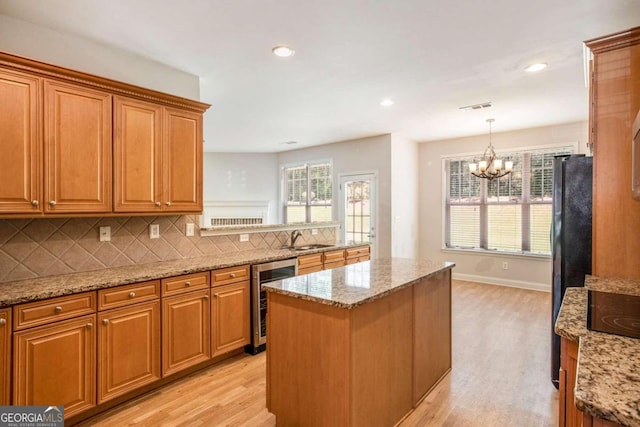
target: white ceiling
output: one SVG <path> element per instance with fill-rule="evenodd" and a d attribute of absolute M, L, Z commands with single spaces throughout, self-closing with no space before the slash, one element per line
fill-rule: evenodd
<path fill-rule="evenodd" d="M 201 100 L 213 105 L 205 115 L 205 150 L 224 152 L 274 152 L 386 133 L 395 133 L 419 142 L 487 133 L 486 118 L 495 117 L 494 132 L 586 120 L 588 113 L 588 92 L 584 85 L 582 41 L 640 25 L 640 0 L 320 0 L 0 0 L 0 13 L 57 30 L 92 39 L 175 67 L 201 77 Z M 292 58 L 277 58 L 270 52 L 273 46 L 285 43 L 297 50 Z M 458 107 L 488 101 L 494 102 L 491 109 L 468 112 L 458 111 Z M 523 68 L 533 62 L 549 62 L 549 68 L 537 74 L 524 73 Z M 396 102 L 391 108 L 380 107 L 380 100 L 389 97 Z M 284 145 L 285 141 L 297 141 L 297 145 Z"/>

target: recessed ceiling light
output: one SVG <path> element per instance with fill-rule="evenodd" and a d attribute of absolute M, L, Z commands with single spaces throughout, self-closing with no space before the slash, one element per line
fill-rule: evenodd
<path fill-rule="evenodd" d="M 394 103 L 391 99 L 385 98 L 387 99 L 383 99 L 380 103 L 381 106 L 386 107 L 392 106 Z"/>
<path fill-rule="evenodd" d="M 276 56 L 283 57 L 288 57 L 293 56 L 295 52 L 291 47 L 284 45 L 278 45 L 273 48 L 272 51 Z"/>
<path fill-rule="evenodd" d="M 542 70 L 546 68 L 547 67 L 547 63 L 534 63 L 536 64 L 532 64 L 525 68 L 525 71 L 530 72 L 537 72 Z"/>

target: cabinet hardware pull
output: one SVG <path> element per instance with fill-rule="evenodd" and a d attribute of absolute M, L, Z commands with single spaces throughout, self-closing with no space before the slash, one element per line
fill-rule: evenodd
<path fill-rule="evenodd" d="M 236 276 L 236 274 L 234 273 L 230 273 L 230 278 L 235 278 Z"/>
<path fill-rule="evenodd" d="M 63 310 L 64 309 L 60 306 L 56 306 L 54 310 L 56 314 L 57 313 L 61 313 Z"/>
<path fill-rule="evenodd" d="M 107 319 L 103 319 L 102 321 L 103 325 L 107 325 L 109 324 L 109 320 Z"/>
<path fill-rule="evenodd" d="M 214 297 L 217 298 L 218 298 L 218 293 L 214 293 Z"/>
<path fill-rule="evenodd" d="M 129 295 L 130 298 L 134 298 L 136 296 L 135 292 L 130 292 Z"/>
<path fill-rule="evenodd" d="M 209 299 L 209 295 L 204 295 L 204 299 L 207 300 L 205 299 Z"/>
<path fill-rule="evenodd" d="M 93 326 L 93 324 L 89 322 L 89 323 L 86 324 L 86 328 L 89 329 L 91 329 Z"/>
<path fill-rule="evenodd" d="M 190 281 L 186 281 L 185 284 L 186 287 L 188 287 L 192 284 L 191 283 Z"/>
<path fill-rule="evenodd" d="M 161 203 L 159 202 L 155 202 L 155 206 L 158 207 L 162 206 L 161 205 Z"/>
<path fill-rule="evenodd" d="M 51 207 L 53 207 L 58 203 L 54 200 L 53 200 L 49 201 L 50 208 Z"/>
<path fill-rule="evenodd" d="M 34 199 L 34 200 L 31 201 L 31 205 L 35 207 L 37 207 L 39 205 L 39 201 Z"/>
<path fill-rule="evenodd" d="M 0 318 L 0 325 L 4 326 L 4 324 L 5 326 L 7 322 L 6 319 L 2 318 Z"/>
<path fill-rule="evenodd" d="M 168 201 L 165 203 L 167 207 L 171 206 L 171 202 Z"/>

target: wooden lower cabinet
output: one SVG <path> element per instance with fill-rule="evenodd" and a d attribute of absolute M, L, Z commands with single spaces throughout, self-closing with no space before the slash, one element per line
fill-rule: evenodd
<path fill-rule="evenodd" d="M 0 406 L 5 406 L 10 404 L 11 352 L 11 309 L 2 309 L 0 312 Z"/>
<path fill-rule="evenodd" d="M 95 406 L 96 402 L 96 330 L 95 325 L 97 315 L 93 314 L 14 333 L 13 405 L 65 405 L 65 419 Z"/>
<path fill-rule="evenodd" d="M 576 381 L 578 350 L 578 344 L 563 337 L 561 339 L 561 366 L 559 376 L 559 427 L 581 427 L 583 422 L 583 413 L 578 410 L 574 402 L 574 392 Z"/>
<path fill-rule="evenodd" d="M 347 265 L 356 263 L 370 260 L 370 246 L 365 246 L 353 247 L 345 249 L 345 261 Z"/>
<path fill-rule="evenodd" d="M 211 305 L 212 313 L 212 322 L 211 322 L 213 345 L 212 356 L 216 356 L 241 347 L 250 343 L 250 284 L 248 280 L 240 283 L 230 284 L 212 288 L 212 301 Z"/>
<path fill-rule="evenodd" d="M 162 376 L 164 377 L 210 359 L 211 353 L 211 328 L 209 295 L 210 289 L 186 293 L 162 299 Z"/>
<path fill-rule="evenodd" d="M 98 314 L 98 404 L 102 403 L 160 379 L 160 301 L 154 301 L 106 311 Z"/>

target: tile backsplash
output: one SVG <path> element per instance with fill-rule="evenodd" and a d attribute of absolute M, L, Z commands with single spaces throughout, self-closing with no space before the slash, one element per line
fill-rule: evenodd
<path fill-rule="evenodd" d="M 0 282 L 4 282 L 25 279 L 165 260 L 182 259 L 262 248 L 278 248 L 289 243 L 290 231 L 250 233 L 248 242 L 240 242 L 237 234 L 221 236 L 200 237 L 197 228 L 198 216 L 80 218 L 14 219 L 0 220 Z M 317 235 L 312 235 L 310 229 L 301 230 L 303 234 L 298 244 L 307 243 L 336 243 L 336 228 L 320 228 Z M 99 242 L 99 230 L 101 226 L 111 226 L 111 242 Z M 161 234 L 158 239 L 149 239 L 149 224 L 159 224 Z M 192 237 L 185 236 L 185 223 L 196 223 L 196 235 Z"/>

